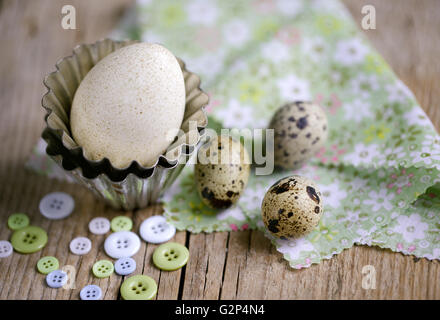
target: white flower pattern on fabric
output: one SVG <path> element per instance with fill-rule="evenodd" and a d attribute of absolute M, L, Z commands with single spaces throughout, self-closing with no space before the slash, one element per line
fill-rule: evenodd
<path fill-rule="evenodd" d="M 367 101 L 359 99 L 355 99 L 354 101 L 347 103 L 346 102 L 343 106 L 345 115 L 345 119 L 355 121 L 353 122 L 359 123 L 365 119 L 370 119 L 373 115 L 371 111 L 371 105 Z"/>
<path fill-rule="evenodd" d="M 279 240 L 276 242 L 280 245 L 277 250 L 281 252 L 281 253 L 286 254 L 291 258 L 289 259 L 298 259 L 300 256 L 301 252 L 308 251 L 314 251 L 314 247 L 311 242 L 303 238 L 297 238 L 299 239 Z"/>
<path fill-rule="evenodd" d="M 436 259 L 440 259 L 440 248 L 434 248 L 432 252 L 432 254 L 428 254 L 424 255 L 424 257 L 431 260 Z"/>
<path fill-rule="evenodd" d="M 311 100 L 311 95 L 309 87 L 309 83 L 307 80 L 301 79 L 296 76 L 292 74 L 278 80 L 277 83 L 280 93 L 281 97 L 287 101 L 302 100 Z"/>
<path fill-rule="evenodd" d="M 410 155 L 413 159 L 414 163 L 422 162 L 426 165 L 430 166 L 433 164 L 433 160 L 435 160 L 439 161 L 440 159 L 440 154 L 432 154 L 433 149 L 432 148 L 427 146 L 423 146 L 421 150 L 411 152 Z M 436 163 L 435 166 L 436 167 L 440 169 L 440 163 Z"/>
<path fill-rule="evenodd" d="M 366 145 L 363 143 L 359 143 L 357 144 L 356 144 L 353 152 L 345 155 L 343 158 L 345 161 L 355 166 L 357 166 L 361 164 L 369 165 L 376 156 L 379 155 L 378 146 L 379 145 L 375 144 Z"/>
<path fill-rule="evenodd" d="M 243 194 L 240 198 L 240 204 L 245 203 L 246 203 L 246 208 L 252 211 L 261 208 L 261 206 L 266 190 L 261 186 L 259 185 L 254 188 L 247 188 L 245 189 Z"/>
<path fill-rule="evenodd" d="M 262 56 L 268 60 L 272 62 L 277 63 L 287 60 L 289 57 L 289 47 L 280 41 L 275 39 L 270 41 L 263 44 L 262 47 Z"/>
<path fill-rule="evenodd" d="M 310 58 L 313 62 L 318 62 L 324 59 L 328 56 L 328 52 L 329 50 L 328 45 L 324 40 L 323 38 L 319 37 L 315 37 L 311 38 L 308 38 L 304 39 L 304 42 L 302 47 L 303 51 L 303 54 Z"/>
<path fill-rule="evenodd" d="M 388 94 L 388 100 L 393 103 L 404 103 L 409 100 L 408 99 L 408 98 L 413 99 L 414 97 L 412 93 L 409 89 L 401 80 L 397 80 L 396 83 L 386 85 L 385 88 Z"/>
<path fill-rule="evenodd" d="M 236 19 L 229 22 L 224 26 L 223 31 L 223 35 L 226 42 L 230 45 L 234 47 L 242 46 L 249 40 L 250 36 L 250 32 L 248 24 L 243 21 L 239 19 Z"/>
<path fill-rule="evenodd" d="M 186 59 L 186 62 L 189 69 L 199 74 L 203 74 L 208 79 L 203 79 L 208 81 L 213 79 L 223 68 L 224 64 L 224 52 L 221 50 L 216 51 L 218 52 L 205 54 L 193 59 Z M 207 69 L 210 72 L 206 72 Z"/>
<path fill-rule="evenodd" d="M 368 52 L 368 48 L 364 45 L 360 39 L 356 38 L 351 38 L 353 39 L 343 40 L 337 43 L 335 52 L 334 57 L 335 61 L 340 63 L 346 66 L 352 66 L 358 64 L 363 63 L 366 55 Z"/>
<path fill-rule="evenodd" d="M 401 234 L 405 241 L 409 243 L 413 243 L 417 239 L 424 239 L 425 235 L 425 231 L 428 230 L 428 224 L 421 221 L 420 215 L 416 214 L 412 214 L 409 216 L 401 216 L 397 217 L 397 224 L 392 230 L 397 233 Z"/>
<path fill-rule="evenodd" d="M 238 100 L 232 99 L 226 108 L 216 109 L 214 111 L 214 115 L 219 119 L 221 119 L 223 124 L 225 128 L 246 128 L 252 125 L 254 121 L 253 120 L 253 108 L 250 106 L 241 104 Z"/>
<path fill-rule="evenodd" d="M 361 98 L 368 99 L 379 87 L 378 78 L 374 75 L 368 75 L 362 74 L 357 77 L 351 80 L 351 92 L 356 96 L 363 97 Z"/>
<path fill-rule="evenodd" d="M 195 24 L 204 25 L 211 25 L 215 24 L 218 16 L 218 10 L 212 1 L 204 0 L 194 0 L 187 5 L 186 10 L 189 21 Z"/>
<path fill-rule="evenodd" d="M 217 214 L 216 218 L 222 221 L 231 217 L 235 219 L 240 221 L 244 221 L 246 218 L 241 208 L 237 206 L 233 206 L 233 207 L 226 209 Z"/>
<path fill-rule="evenodd" d="M 378 160 L 377 164 L 380 166 L 385 165 L 393 167 L 398 165 L 399 161 L 399 159 L 403 158 L 407 153 L 404 148 L 402 146 L 395 148 L 386 148 L 383 152 L 378 155 Z"/>
<path fill-rule="evenodd" d="M 379 191 L 377 191 L 373 190 L 368 193 L 369 198 L 365 199 L 362 203 L 366 205 L 371 205 L 374 212 L 376 212 L 380 209 L 383 208 L 388 211 L 392 209 L 394 205 L 390 202 L 395 196 L 395 194 L 391 192 L 387 189 L 385 185 L 381 185 L 381 187 Z"/>
<path fill-rule="evenodd" d="M 413 107 L 410 111 L 405 113 L 403 117 L 406 121 L 406 122 L 409 126 L 414 125 L 427 126 L 433 128 L 433 124 L 432 123 L 423 110 L 419 107 Z"/>
<path fill-rule="evenodd" d="M 281 14 L 286 16 L 293 17 L 297 15 L 301 12 L 303 5 L 304 4 L 300 1 L 284 0 L 276 0 L 276 4 L 278 9 Z"/>
<path fill-rule="evenodd" d="M 323 197 L 323 202 L 324 204 L 333 208 L 337 208 L 339 207 L 342 200 L 346 198 L 347 194 L 343 187 L 342 189 L 339 184 L 336 182 L 333 183 L 328 185 L 320 185 L 319 188 Z"/>

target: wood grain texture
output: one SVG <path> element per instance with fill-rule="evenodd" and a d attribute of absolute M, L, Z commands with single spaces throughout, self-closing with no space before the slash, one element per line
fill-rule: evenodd
<path fill-rule="evenodd" d="M 14 254 L 6 259 L 0 259 L 0 299 L 78 299 L 79 290 L 87 284 L 98 284 L 103 290 L 105 299 L 120 299 L 119 286 L 125 278 L 115 275 L 105 279 L 96 279 L 91 273 L 92 264 L 100 259 L 108 259 L 103 250 L 104 237 L 90 234 L 87 227 L 89 221 L 96 216 L 113 217 L 122 213 L 108 208 L 93 198 L 91 194 L 81 187 L 45 178 L 24 170 L 23 166 L 43 127 L 43 111 L 39 103 L 44 92 L 42 81 L 45 74 L 54 69 L 54 63 L 60 58 L 68 55 L 76 44 L 93 42 L 107 35 L 117 22 L 130 0 L 61 1 L 41 0 L 0 1 L 0 42 L 2 46 L 0 57 L 0 142 L 0 239 L 9 239 L 11 233 L 6 224 L 7 217 L 14 212 L 26 212 L 31 218 L 31 223 L 47 230 L 50 243 L 40 252 L 29 255 Z M 189 246 L 191 258 L 187 266 L 176 272 L 162 272 L 152 265 L 151 256 L 156 246 L 143 243 L 140 252 L 134 256 L 137 263 L 136 273 L 151 275 L 158 283 L 158 299 L 408 299 L 440 299 L 440 264 L 376 248 L 356 246 L 322 263 L 303 270 L 293 270 L 263 235 L 257 231 L 236 232 L 194 235 L 186 232 L 178 232 L 173 240 Z M 436 127 L 440 129 L 440 65 L 437 60 L 440 53 L 440 2 L 436 0 L 344 0 L 357 22 L 361 21 L 361 6 L 372 3 L 377 9 L 377 29 L 365 31 L 366 35 L 404 82 L 411 88 Z M 46 255 L 55 255 L 63 266 L 70 265 L 76 269 L 75 290 L 51 289 L 46 286 L 44 276 L 35 271 L 37 259 Z M 54 190 L 69 192 L 76 200 L 75 214 L 62 221 L 49 221 L 38 214 L 38 203 L 42 196 Z M 69 254 L 68 245 L 72 238 L 80 235 L 89 237 L 93 243 L 93 250 L 84 257 Z M 77 10 L 77 30 L 63 30 L 60 25 L 63 4 L 73 4 Z M 377 288 L 373 290 L 362 290 L 362 268 L 366 265 L 374 265 L 377 273 Z M 125 213 L 133 219 L 136 231 L 143 218 L 162 212 L 160 206 L 153 206 L 146 209 Z"/>

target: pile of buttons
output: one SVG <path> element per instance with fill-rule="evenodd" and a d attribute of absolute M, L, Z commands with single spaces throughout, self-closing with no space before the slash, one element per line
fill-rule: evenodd
<path fill-rule="evenodd" d="M 92 271 L 93 275 L 98 278 L 110 277 L 114 272 L 121 276 L 128 276 L 136 271 L 136 261 L 131 257 L 137 253 L 141 246 L 141 241 L 138 235 L 132 231 L 133 223 L 130 218 L 123 216 L 117 216 L 110 221 L 106 218 L 100 217 L 92 219 L 89 223 L 88 228 L 91 233 L 97 235 L 103 235 L 111 231 L 104 243 L 104 251 L 110 258 L 117 259 L 114 263 L 109 260 L 100 260 L 93 264 Z M 153 263 L 157 268 L 167 271 L 177 270 L 186 265 L 190 254 L 186 247 L 178 243 L 168 241 L 174 237 L 176 230 L 163 216 L 152 216 L 142 222 L 139 229 L 140 236 L 146 243 L 161 244 L 153 251 Z M 42 228 L 30 225 L 30 218 L 25 213 L 14 213 L 8 219 L 7 225 L 13 232 L 10 242 L 4 240 L 0 241 L 0 258 L 5 258 L 11 255 L 14 250 L 20 253 L 34 253 L 44 248 L 48 241 L 47 233 Z M 145 275 L 135 275 L 125 279 L 120 288 L 121 297 L 125 300 L 149 300 L 155 298 L 157 291 L 157 285 L 154 279 Z M 40 200 L 39 208 L 42 215 L 47 218 L 56 220 L 66 218 L 72 213 L 75 206 L 74 199 L 68 194 L 61 192 L 55 192 L 47 195 Z M 65 286 L 68 280 L 68 274 L 59 268 L 59 262 L 57 258 L 52 256 L 44 256 L 37 263 L 37 271 L 46 276 L 46 284 L 52 288 L 59 288 Z M 86 237 L 77 237 L 70 241 L 69 248 L 71 253 L 77 255 L 85 255 L 92 250 L 92 241 Z M 102 296 L 102 291 L 100 287 L 95 285 L 87 285 L 80 292 L 80 299 L 85 300 L 99 300 Z"/>

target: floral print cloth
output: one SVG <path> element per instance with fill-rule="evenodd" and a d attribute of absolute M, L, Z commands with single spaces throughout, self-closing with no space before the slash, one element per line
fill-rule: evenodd
<path fill-rule="evenodd" d="M 132 38 L 163 44 L 186 62 L 188 68 L 201 76 L 203 89 L 212 96 L 207 110 L 211 126 L 229 128 L 265 128 L 277 107 L 294 100 L 313 100 L 326 110 L 329 122 L 329 136 L 326 146 L 304 167 L 295 171 L 277 171 L 267 176 L 251 175 L 249 183 L 237 205 L 224 211 L 213 211 L 201 202 L 194 185 L 193 168 L 188 166 L 163 198 L 166 217 L 180 230 L 202 232 L 262 229 L 293 268 L 302 268 L 329 258 L 354 244 L 374 245 L 400 252 L 430 259 L 440 259 L 440 139 L 433 126 L 407 87 L 399 80 L 381 57 L 368 43 L 343 5 L 338 0 L 242 0 L 238 1 L 204 0 L 138 0 L 136 7 L 112 36 L 116 38 Z M 305 175 L 317 182 L 324 199 L 324 213 L 319 225 L 311 234 L 296 240 L 282 240 L 271 237 L 262 225 L 260 205 L 266 191 L 276 180 L 293 174 Z M 33 166 L 41 169 L 37 164 L 50 165 L 34 156 Z"/>

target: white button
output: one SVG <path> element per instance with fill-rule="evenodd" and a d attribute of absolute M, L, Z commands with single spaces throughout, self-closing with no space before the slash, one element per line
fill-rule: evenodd
<path fill-rule="evenodd" d="M 70 242 L 70 251 L 74 254 L 78 255 L 82 255 L 86 254 L 90 251 L 92 247 L 91 240 L 85 237 L 77 237 Z"/>
<path fill-rule="evenodd" d="M 68 279 L 67 275 L 64 271 L 58 270 L 54 270 L 56 271 L 53 271 L 46 276 L 46 282 L 49 287 L 54 288 L 59 288 L 66 284 Z"/>
<path fill-rule="evenodd" d="M 100 300 L 102 295 L 102 291 L 100 287 L 96 285 L 86 285 L 80 292 L 80 296 L 81 300 Z"/>
<path fill-rule="evenodd" d="M 0 258 L 4 258 L 9 256 L 12 254 L 13 250 L 12 244 L 9 241 L 3 240 L 1 241 L 0 242 Z"/>
<path fill-rule="evenodd" d="M 140 227 L 140 234 L 143 239 L 147 242 L 156 244 L 165 242 L 169 240 L 174 236 L 176 232 L 176 228 L 172 225 L 166 222 L 165 217 L 161 216 L 153 216 L 143 221 Z"/>
<path fill-rule="evenodd" d="M 121 231 L 110 234 L 105 241 L 104 245 L 104 249 L 108 256 L 117 259 L 124 257 L 130 257 L 137 253 L 140 247 L 140 240 L 138 236 L 134 233 L 130 231 Z"/>
<path fill-rule="evenodd" d="M 102 217 L 98 217 L 93 219 L 89 222 L 89 228 L 90 232 L 97 235 L 101 235 L 107 233 L 110 229 L 110 221 L 106 218 Z"/>
<path fill-rule="evenodd" d="M 74 202 L 73 198 L 69 195 L 65 193 L 61 192 L 55 192 L 49 194 L 42 198 L 39 204 L 39 209 L 42 215 L 49 219 L 61 219 L 65 218 L 71 214 L 74 208 Z"/>
<path fill-rule="evenodd" d="M 127 257 L 123 258 L 121 258 L 117 260 L 114 264 L 115 270 L 116 273 L 120 275 L 128 275 L 134 272 L 136 268 L 136 263 L 134 259 Z"/>

